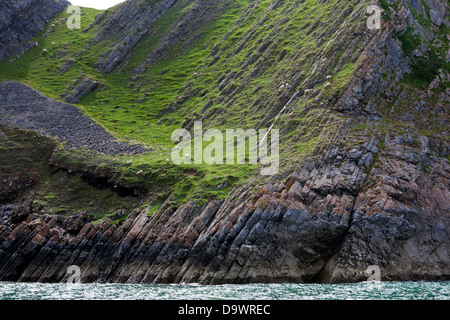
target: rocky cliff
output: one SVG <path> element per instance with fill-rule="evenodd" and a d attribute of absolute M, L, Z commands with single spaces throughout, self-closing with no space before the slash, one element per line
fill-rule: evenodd
<path fill-rule="evenodd" d="M 26 47 L 27 41 L 42 31 L 44 27 L 55 15 L 63 10 L 70 3 L 65 0 L 54 1 L 52 0 L 1 0 L 0 5 L 0 61 Z"/>
<path fill-rule="evenodd" d="M 315 8 L 311 2 L 270 1 L 265 10 L 257 9 L 258 3 L 250 1 L 224 37 L 218 39 L 192 76 L 186 77 L 173 98 L 158 115 L 160 125 L 173 122 L 181 114 L 185 117 L 182 126 L 189 129 L 196 119 L 214 124 L 227 123 L 232 115 L 244 107 L 259 117 L 251 125 L 280 128 L 282 151 L 280 173 L 267 179 L 256 174 L 242 184 L 236 184 L 225 198 L 203 201 L 192 199 L 174 207 L 170 194 L 154 213 L 150 207 L 135 209 L 120 223 L 107 219 L 96 221 L 82 212 L 70 216 L 41 214 L 32 210 L 30 195 L 12 206 L 9 200 L 0 210 L 5 222 L 0 225 L 0 279 L 4 281 L 28 281 L 61 282 L 67 279 L 67 266 L 79 265 L 84 282 L 159 283 L 197 282 L 208 284 L 262 282 L 354 282 L 368 279 L 367 267 L 374 265 L 380 267 L 382 280 L 442 280 L 450 278 L 450 177 L 448 131 L 449 102 L 448 39 L 448 2 L 436 0 L 412 1 L 323 1 Z M 145 74 L 158 61 L 169 58 L 172 46 L 182 52 L 192 45 L 188 40 L 197 33 L 205 32 L 200 21 L 219 19 L 221 11 L 202 0 L 184 8 L 175 25 L 141 61 L 132 65 L 133 75 L 127 82 L 138 91 L 147 85 Z M 141 20 L 145 27 L 172 5 L 170 1 L 162 1 L 159 6 L 136 11 L 152 13 L 129 23 L 123 20 L 134 0 L 98 17 L 90 29 L 98 28 L 105 37 L 94 38 L 90 44 L 128 36 L 130 31 L 140 29 L 136 42 L 150 31 L 138 26 Z M 108 50 L 96 60 L 96 68 L 105 74 L 124 67 L 138 43 L 126 40 L 126 44 Z M 381 29 L 366 28 L 368 4 L 377 4 L 383 11 Z M 294 51 L 285 46 L 285 37 L 294 28 L 299 28 L 307 40 Z M 292 25 L 297 9 L 314 18 L 301 25 Z M 206 80 L 207 92 L 198 88 L 200 77 L 219 72 L 214 81 Z M 250 115 L 244 113 L 232 123 L 244 126 Z M 227 41 L 240 28 L 244 28 L 233 47 Z M 183 28 L 184 21 L 197 21 L 200 29 Z M 0 181 L 0 190 L 8 188 L 8 180 Z M 198 110 L 189 102 L 203 103 Z M 259 77 L 266 79 L 265 83 L 254 81 Z M 325 17 L 328 24 L 319 23 Z"/>

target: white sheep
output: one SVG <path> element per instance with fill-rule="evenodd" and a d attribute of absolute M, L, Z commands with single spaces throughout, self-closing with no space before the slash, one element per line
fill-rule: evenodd
<path fill-rule="evenodd" d="M 144 171 L 143 173 L 143 170 L 139 170 L 136 174 L 136 176 L 140 176 L 143 175 Z"/>
<path fill-rule="evenodd" d="M 168 159 L 166 159 L 166 164 L 170 164 L 170 160 Z"/>
<path fill-rule="evenodd" d="M 332 78 L 332 76 L 331 75 L 327 75 L 326 80 L 331 80 Z"/>
<path fill-rule="evenodd" d="M 125 164 L 130 165 L 134 162 L 132 160 L 128 160 L 130 161 L 126 161 L 128 162 Z"/>
<path fill-rule="evenodd" d="M 324 88 L 326 88 L 332 85 L 330 84 L 332 83 L 328 82 L 326 84 L 325 82 Z"/>
<path fill-rule="evenodd" d="M 47 49 L 43 49 L 43 53 L 47 53 Z"/>
<path fill-rule="evenodd" d="M 311 89 L 305 89 L 304 93 L 307 94 L 313 93 L 311 92 L 314 90 Z"/>
<path fill-rule="evenodd" d="M 51 24 L 52 29 L 53 28 L 57 26 L 55 24 Z"/>
<path fill-rule="evenodd" d="M 55 46 L 57 44 L 54 42 L 52 42 L 52 46 Z"/>

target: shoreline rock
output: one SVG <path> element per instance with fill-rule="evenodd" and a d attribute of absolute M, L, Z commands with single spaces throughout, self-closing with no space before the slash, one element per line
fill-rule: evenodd
<path fill-rule="evenodd" d="M 27 41 L 42 31 L 44 27 L 55 15 L 63 10 L 70 3 L 65 0 L 54 1 L 52 0 L 23 0 L 21 1 L 0 1 L 0 61 L 20 51 L 24 46 L 27 46 Z M 29 49 L 26 47 L 25 50 Z"/>
<path fill-rule="evenodd" d="M 95 123 L 90 119 L 86 118 L 78 108 L 74 106 L 56 101 L 43 95 L 31 88 L 21 83 L 12 81 L 0 82 L 0 99 L 2 103 L 0 107 L 0 124 L 5 124 L 23 129 L 29 129 L 34 130 L 43 134 L 58 138 L 61 142 L 65 142 L 65 147 L 70 148 L 83 148 L 108 154 L 136 154 L 150 152 L 143 145 L 133 145 L 123 142 L 118 142 L 100 126 Z"/>

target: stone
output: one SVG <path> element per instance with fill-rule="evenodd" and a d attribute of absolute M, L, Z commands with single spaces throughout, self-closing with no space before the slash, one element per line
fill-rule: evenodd
<path fill-rule="evenodd" d="M 363 155 L 363 151 L 359 149 L 353 148 L 355 149 L 350 150 L 347 156 L 350 160 L 358 160 Z"/>
<path fill-rule="evenodd" d="M 10 218 L 11 222 L 16 224 L 20 223 L 28 218 L 32 213 L 33 194 L 32 193 L 27 196 L 23 198 L 21 204 L 17 206 L 7 205 L 6 208 L 8 210 L 12 210 L 11 213 Z"/>
<path fill-rule="evenodd" d="M 443 18 L 436 10 L 432 9 L 431 11 L 430 9 L 430 16 L 431 20 L 436 26 L 440 27 L 442 25 L 443 19 Z"/>
<path fill-rule="evenodd" d="M 4 1 L 0 2 L 0 33 L 3 37 L 0 37 L 0 61 L 18 52 L 27 46 L 27 41 L 43 30 L 45 23 L 51 19 L 57 14 L 64 10 L 69 3 L 68 1 L 64 0 L 55 1 L 51 0 L 23 0 L 19 1 Z"/>
<path fill-rule="evenodd" d="M 147 33 L 152 24 L 162 17 L 165 13 L 175 2 L 175 0 L 160 0 L 155 5 L 149 6 L 147 3 L 136 0 L 129 0 L 122 6 L 108 12 L 108 18 L 101 22 L 101 30 L 91 43 L 94 45 L 109 39 L 121 38 L 121 42 L 115 47 L 105 51 L 100 57 L 95 67 L 101 72 L 110 73 L 124 63 L 127 56 L 130 55 L 131 51 Z"/>
<path fill-rule="evenodd" d="M 73 235 L 77 235 L 86 224 L 90 222 L 86 213 L 86 212 L 82 211 L 74 214 L 67 219 L 66 224 L 66 229 L 68 233 Z"/>
<path fill-rule="evenodd" d="M 72 84 L 73 89 L 72 89 L 70 93 L 66 93 L 64 98 L 64 102 L 65 101 L 69 103 L 78 103 L 81 99 L 81 98 L 95 90 L 99 85 L 99 82 L 92 78 L 93 77 L 89 77 L 80 82 L 81 81 L 76 81 L 76 83 Z"/>
<path fill-rule="evenodd" d="M 234 186 L 225 199 L 193 199 L 181 204 L 162 190 L 167 196 L 161 207 L 155 211 L 136 209 L 121 223 L 102 221 L 93 223 L 77 215 L 47 217 L 32 212 L 25 218 L 0 227 L 0 281 L 25 281 L 64 282 L 68 265 L 81 265 L 85 282 L 116 283 L 197 283 L 210 284 L 264 282 L 324 282 L 331 283 L 364 281 L 368 276 L 365 271 L 370 264 L 379 266 L 385 280 L 445 280 L 450 277 L 449 230 L 449 193 L 448 145 L 441 138 L 422 133 L 428 113 L 435 109 L 433 121 L 444 125 L 446 95 L 430 99 L 427 92 L 411 85 L 411 90 L 403 90 L 401 78 L 411 68 L 394 31 L 410 27 L 418 37 L 424 36 L 408 10 L 399 4 L 398 15 L 408 20 L 402 21 L 393 15 L 391 24 L 399 24 L 400 28 L 386 28 L 373 32 L 356 28 L 362 21 L 353 18 L 359 13 L 347 2 L 343 2 L 333 10 L 345 9 L 328 17 L 330 28 L 319 29 L 324 44 L 331 40 L 339 45 L 324 46 L 323 54 L 315 56 L 316 68 L 309 74 L 300 73 L 302 59 L 310 56 L 306 45 L 291 63 L 296 68 L 290 72 L 278 71 L 273 60 L 273 87 L 267 95 L 259 87 L 251 88 L 258 97 L 251 112 L 258 110 L 265 117 L 258 125 L 272 124 L 280 113 L 294 114 L 290 121 L 298 119 L 301 125 L 289 128 L 300 143 L 318 137 L 314 147 L 299 154 L 296 150 L 282 161 L 287 168 L 282 174 L 266 179 L 255 176 Z M 142 1 L 130 0 L 102 14 L 90 27 L 107 40 L 120 39 L 100 57 L 96 66 L 102 72 L 120 71 L 135 46 L 151 29 L 153 19 L 159 19 L 171 4 L 166 1 L 157 1 L 151 6 Z M 242 49 L 250 54 L 237 71 L 234 64 L 215 84 L 219 98 L 212 103 L 227 107 L 240 101 L 238 80 L 248 80 L 265 73 L 264 64 L 276 44 L 265 45 L 282 37 L 284 19 L 277 19 L 277 31 L 258 39 L 258 18 L 254 27 L 247 28 L 246 41 L 239 42 L 227 53 L 238 55 Z M 209 19 L 217 19 L 218 1 L 200 0 L 188 7 L 135 71 L 139 74 L 177 48 L 188 49 Z M 21 123 L 33 120 L 17 113 L 30 105 L 48 104 L 61 118 L 66 115 L 50 101 L 17 84 L 0 84 L 0 97 L 3 107 Z M 324 77 L 350 62 L 361 61 L 332 97 L 319 90 L 313 102 L 301 98 L 301 88 L 319 87 Z M 202 93 L 190 91 L 196 79 L 188 74 L 182 89 L 169 105 L 172 113 L 186 101 Z M 226 39 L 218 39 L 208 62 L 201 66 L 206 73 L 216 68 L 227 43 Z M 198 116 L 205 120 L 211 117 L 228 118 L 228 113 L 209 109 L 200 115 L 191 113 L 186 120 L 186 127 Z M 93 140 L 99 151 L 99 131 L 94 131 L 95 138 L 77 135 L 75 141 L 65 138 L 77 147 Z M 279 14 L 290 14 L 298 2 L 274 1 L 272 7 L 283 6 Z M 0 179 L 0 189 L 14 188 L 21 183 L 11 179 Z M 277 94 L 276 89 L 287 84 L 299 94 Z M 81 87 L 88 77 L 81 75 L 67 93 Z M 54 122 L 44 118 L 42 122 L 32 123 L 52 130 Z M 10 93 L 28 102 L 24 105 L 11 104 Z M 423 0 L 438 13 L 441 1 Z M 264 41 L 250 51 L 246 46 L 253 39 Z M 411 0 L 412 6 L 422 11 L 424 1 Z M 256 12 L 252 10 L 243 10 L 243 19 Z M 282 130 L 287 128 L 282 120 L 274 124 Z M 23 207 L 27 200 L 16 198 L 18 207 Z M 135 90 L 141 81 L 138 77 L 131 82 Z M 365 124 L 364 130 L 352 130 L 353 126 Z M 408 116 L 413 123 L 404 123 L 402 116 Z M 212 187 L 225 180 L 221 176 Z M 70 122 L 55 122 L 63 127 Z M 135 28 L 141 25 L 147 29 L 139 31 Z M 263 47 L 261 56 L 254 55 Z M 261 25 L 271 21 L 259 20 Z M 100 37 L 95 43 L 102 44 Z"/>
<path fill-rule="evenodd" d="M 100 126 L 95 123 L 90 119 L 84 116 L 78 107 L 71 105 L 58 102 L 43 95 L 31 88 L 21 83 L 10 81 L 5 81 L 0 83 L 0 98 L 4 105 L 0 109 L 0 124 L 12 124 L 26 130 L 34 130 L 44 134 L 56 137 L 61 141 L 66 143 L 65 146 L 67 149 L 84 147 L 88 149 L 108 154 L 134 154 L 145 153 L 149 151 L 143 145 L 131 145 L 127 143 L 118 142 Z M 58 115 L 56 118 L 54 114 Z"/>
<path fill-rule="evenodd" d="M 363 167 L 367 169 L 371 167 L 373 163 L 374 158 L 372 154 L 373 153 L 367 153 L 362 156 L 358 163 L 358 165 Z"/>

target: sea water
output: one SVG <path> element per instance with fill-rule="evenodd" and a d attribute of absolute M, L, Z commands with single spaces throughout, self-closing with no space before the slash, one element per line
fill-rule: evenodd
<path fill-rule="evenodd" d="M 55 284 L 33 283 L 0 282 L 0 300 L 450 300 L 450 282 L 365 282 L 350 284 L 296 284 L 290 283 L 278 284 L 219 285 L 215 286 L 197 285 L 148 285 L 126 284 Z"/>

